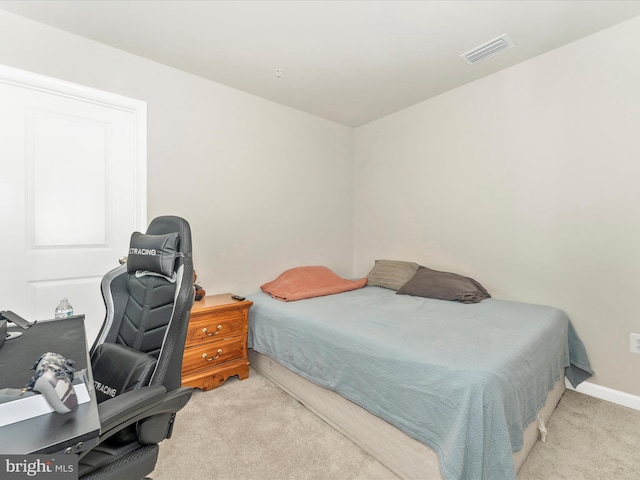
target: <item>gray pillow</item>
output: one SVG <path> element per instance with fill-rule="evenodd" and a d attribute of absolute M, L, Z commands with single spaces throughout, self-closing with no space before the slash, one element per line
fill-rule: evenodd
<path fill-rule="evenodd" d="M 425 267 L 420 267 L 416 274 L 408 282 L 398 289 L 397 294 L 403 294 L 445 300 L 456 301 L 464 303 L 477 303 L 491 296 L 481 284 L 471 278 L 462 276 L 457 274 L 432 270 Z"/>
<path fill-rule="evenodd" d="M 394 290 L 398 290 L 402 286 L 414 276 L 418 270 L 419 264 L 412 262 L 388 260 L 376 260 L 374 266 L 367 276 L 367 285 L 372 286 L 377 286 Z"/>
<path fill-rule="evenodd" d="M 131 237 L 130 243 L 130 247 L 127 259 L 127 269 L 129 273 L 140 271 L 146 271 L 156 273 L 170 278 L 174 274 L 175 259 L 178 254 L 177 249 L 179 234 L 174 233 L 159 235 L 143 234 L 139 232 L 134 232 Z"/>

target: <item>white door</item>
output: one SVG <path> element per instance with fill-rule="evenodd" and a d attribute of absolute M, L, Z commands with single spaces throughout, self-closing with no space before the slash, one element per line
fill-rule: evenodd
<path fill-rule="evenodd" d="M 146 106 L 143 102 L 6 67 L 0 66 L 0 254 L 3 259 L 0 277 L 0 310 L 11 310 L 31 321 L 53 319 L 55 308 L 62 298 L 68 298 L 76 314 L 85 314 L 88 343 L 92 343 L 104 319 L 105 311 L 100 289 L 101 277 L 118 264 L 118 259 L 127 253 L 130 235 L 134 230 L 144 231 L 146 227 Z"/>

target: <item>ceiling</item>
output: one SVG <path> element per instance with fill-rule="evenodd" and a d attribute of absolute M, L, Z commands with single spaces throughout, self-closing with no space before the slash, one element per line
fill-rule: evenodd
<path fill-rule="evenodd" d="M 225 85 L 349 126 L 361 125 L 634 17 L 640 15 L 640 1 L 587 0 L 427 1 L 204 1 L 65 1 L 48 0 L 44 1 L 0 1 L 0 8 L 212 80 Z M 506 33 L 517 46 L 475 65 L 466 64 L 458 55 Z"/>

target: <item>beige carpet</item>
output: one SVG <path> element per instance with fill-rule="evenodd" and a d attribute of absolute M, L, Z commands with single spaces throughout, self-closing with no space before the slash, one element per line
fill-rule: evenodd
<path fill-rule="evenodd" d="M 242 382 L 233 377 L 221 387 L 207 392 L 196 391 L 189 403 L 177 416 L 173 437 L 161 444 L 159 462 L 151 477 L 155 480 L 205 479 L 226 480 L 398 480 L 395 475 L 257 372 L 251 369 L 250 377 Z M 518 475 L 518 480 L 628 480 L 640 478 L 640 412 L 567 390 L 548 426 L 547 443 L 538 442 Z"/>

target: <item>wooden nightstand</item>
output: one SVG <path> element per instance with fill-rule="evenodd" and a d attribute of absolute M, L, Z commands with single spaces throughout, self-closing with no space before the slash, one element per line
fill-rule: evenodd
<path fill-rule="evenodd" d="M 182 370 L 182 385 L 207 390 L 218 387 L 230 377 L 237 375 L 241 381 L 249 377 L 249 364 L 247 352 L 248 314 L 252 302 L 247 300 L 241 301 L 235 300 L 228 294 L 207 296 L 193 305 L 186 339 Z"/>

